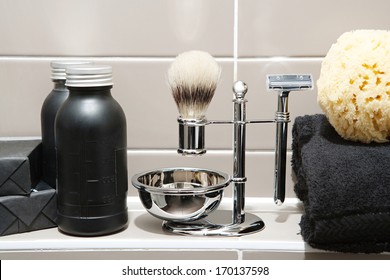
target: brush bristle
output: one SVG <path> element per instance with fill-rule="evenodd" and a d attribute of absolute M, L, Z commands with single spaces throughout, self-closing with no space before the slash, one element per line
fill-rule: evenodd
<path fill-rule="evenodd" d="M 172 93 L 180 114 L 182 118 L 189 119 L 198 119 L 203 118 L 208 106 L 212 99 L 217 86 L 221 71 L 220 67 L 211 55 L 206 52 L 200 51 L 189 51 L 178 55 L 168 71 L 168 81 L 172 91 Z"/>

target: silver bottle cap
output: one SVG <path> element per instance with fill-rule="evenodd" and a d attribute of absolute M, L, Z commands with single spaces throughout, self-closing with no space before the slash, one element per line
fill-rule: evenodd
<path fill-rule="evenodd" d="M 71 66 L 66 69 L 66 86 L 73 87 L 90 87 L 109 86 L 113 86 L 112 75 L 112 67 L 107 65 L 80 65 L 78 66 Z"/>
<path fill-rule="evenodd" d="M 54 80 L 65 80 L 66 78 L 66 68 L 71 66 L 92 64 L 94 62 L 88 61 L 79 61 L 66 60 L 62 61 L 53 61 L 50 63 L 51 67 L 51 79 Z"/>

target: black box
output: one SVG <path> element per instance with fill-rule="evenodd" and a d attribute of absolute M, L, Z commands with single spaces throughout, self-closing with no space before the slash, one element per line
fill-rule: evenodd
<path fill-rule="evenodd" d="M 0 236 L 32 231 L 49 228 L 56 227 L 57 209 L 56 190 L 52 188 L 41 180 L 29 195 L 17 195 L 0 197 Z"/>
<path fill-rule="evenodd" d="M 30 194 L 32 188 L 36 186 L 40 180 L 42 175 L 42 153 L 41 140 L 0 140 L 0 196 L 13 195 L 26 195 Z"/>

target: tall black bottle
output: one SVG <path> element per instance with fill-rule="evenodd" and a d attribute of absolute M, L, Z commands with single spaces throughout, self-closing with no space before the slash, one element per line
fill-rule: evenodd
<path fill-rule="evenodd" d="M 91 64 L 91 62 L 85 61 L 53 61 L 50 63 L 51 67 L 51 78 L 54 84 L 54 88 L 45 99 L 41 109 L 41 124 L 43 163 L 42 169 L 43 169 L 42 179 L 54 189 L 56 186 L 56 163 L 55 140 L 55 131 L 54 133 L 55 119 L 56 115 L 60 107 L 67 98 L 69 94 L 69 92 L 65 85 L 66 77 L 65 68 L 74 65 L 78 65 Z"/>
<path fill-rule="evenodd" d="M 126 122 L 125 115 L 121 107 L 111 94 L 112 82 L 112 70 L 111 66 L 93 65 L 67 68 L 67 78 L 66 85 L 69 90 L 69 97 L 60 108 L 56 118 L 56 135 L 58 174 L 57 199 L 58 205 L 58 218 L 57 223 L 60 231 L 73 235 L 86 236 L 95 236 L 113 233 L 125 228 L 128 222 L 127 206 L 126 202 L 128 186 L 126 147 L 127 149 Z"/>

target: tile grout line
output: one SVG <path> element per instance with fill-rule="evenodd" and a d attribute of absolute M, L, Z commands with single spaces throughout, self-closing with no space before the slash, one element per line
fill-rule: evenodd
<path fill-rule="evenodd" d="M 137 56 L 49 56 L 40 56 L 8 55 L 0 55 L 0 61 L 4 61 L 8 60 L 19 61 L 27 60 L 36 61 L 67 60 L 84 59 L 90 59 L 98 61 L 130 62 L 170 62 L 174 60 L 174 56 L 170 57 L 166 57 L 144 56 L 141 57 Z M 214 56 L 217 61 L 226 62 L 233 62 L 235 67 L 234 71 L 237 72 L 237 62 L 263 62 L 275 61 L 273 62 L 282 61 L 290 61 L 292 62 L 305 60 L 314 61 L 322 61 L 324 56 L 312 56 L 290 57 L 289 56 L 283 57 L 277 56 L 255 57 L 238 57 L 238 40 L 234 45 L 234 53 L 232 57 L 228 56 Z M 235 75 L 234 78 L 238 78 Z"/>
<path fill-rule="evenodd" d="M 237 251 L 238 259 L 239 260 L 243 260 L 243 250 L 242 249 Z"/>

